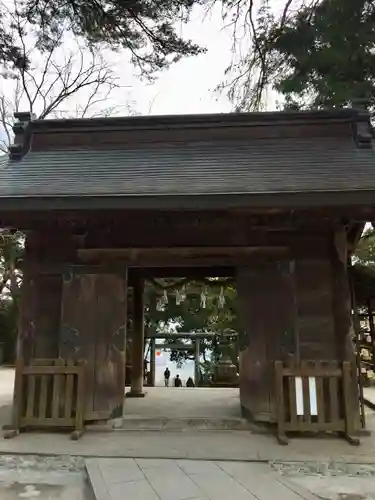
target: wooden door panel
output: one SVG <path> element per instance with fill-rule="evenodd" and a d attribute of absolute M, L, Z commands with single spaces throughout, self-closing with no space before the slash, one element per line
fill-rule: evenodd
<path fill-rule="evenodd" d="M 83 358 L 87 360 L 85 419 L 89 420 L 110 418 L 121 414 L 124 394 L 124 378 L 126 318 L 126 310 L 127 280 L 122 276 L 107 274 L 70 274 L 64 277 L 62 298 L 60 344 L 60 356 L 67 358 Z"/>
<path fill-rule="evenodd" d="M 262 420 L 269 420 L 274 413 L 274 402 L 273 361 L 279 359 L 286 359 L 295 352 L 295 299 L 293 274 L 294 270 L 293 263 L 286 260 L 264 261 L 256 265 L 239 268 L 237 272 L 237 289 L 239 300 L 239 316 L 243 331 L 240 356 L 240 389 L 241 405 L 255 418 Z"/>
<path fill-rule="evenodd" d="M 111 417 L 121 416 L 125 385 L 125 333 L 127 300 L 126 299 L 126 283 L 119 276 L 103 274 L 96 277 L 97 300 L 95 316 L 97 320 L 96 327 L 95 383 L 94 411 L 107 411 Z"/>

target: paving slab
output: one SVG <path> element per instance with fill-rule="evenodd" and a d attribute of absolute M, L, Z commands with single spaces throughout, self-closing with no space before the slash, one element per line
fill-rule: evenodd
<path fill-rule="evenodd" d="M 288 484 L 281 481 L 282 476 L 276 470 L 270 470 L 269 464 L 261 463 L 249 464 L 234 462 L 218 462 L 218 464 L 223 470 L 240 484 L 249 490 L 258 498 L 265 500 L 270 500 L 277 498 L 280 500 L 300 500 L 301 494 L 291 489 Z"/>
<path fill-rule="evenodd" d="M 141 469 L 135 461 L 131 459 L 123 459 L 120 461 L 117 459 L 109 458 L 105 458 L 100 461 L 100 465 L 103 476 L 105 476 L 107 482 L 112 484 L 129 482 L 134 481 L 143 480 L 144 476 Z"/>
<path fill-rule="evenodd" d="M 118 500 L 128 498 L 139 500 L 228 500 L 306 500 L 375 500 L 375 465 L 359 466 L 354 464 L 334 463 L 303 463 L 297 462 L 268 464 L 225 461 L 169 460 L 158 460 L 88 459 L 87 468 L 90 477 L 90 468 L 102 483 L 100 487 L 95 489 L 96 500 Z M 126 471 L 136 471 L 138 467 L 141 471 L 133 481 Z M 118 474 L 114 476 L 111 468 L 119 472 L 123 466 L 124 472 L 123 482 Z"/>
<path fill-rule="evenodd" d="M 169 473 L 162 469 L 149 468 L 144 470 L 144 475 L 161 500 L 186 500 L 192 498 L 202 496 L 202 491 L 194 481 L 180 469 L 176 472 L 173 470 Z"/>
<path fill-rule="evenodd" d="M 220 474 L 222 470 L 217 463 L 212 461 L 200 460 L 199 461 L 195 460 L 176 460 L 176 464 L 187 474 L 191 475 L 198 474 Z"/>
<path fill-rule="evenodd" d="M 264 500 L 262 499 L 258 499 L 252 492 L 228 475 L 206 474 L 194 474 L 194 480 L 204 494 L 213 500 L 226 500 L 230 498 L 234 500 Z"/>
<path fill-rule="evenodd" d="M 281 500 L 313 500 L 317 498 L 312 495 L 308 497 L 301 494 L 304 490 L 303 486 L 297 485 L 292 488 L 282 482 L 281 475 L 266 464 L 237 463 L 225 462 L 177 460 L 148 460 L 110 459 L 91 458 L 86 460 L 88 476 L 97 500 L 118 500 L 128 498 L 134 500 L 229 500 L 273 500 L 277 498 Z M 132 479 L 129 471 L 136 474 L 136 479 Z M 123 466 L 124 474 L 122 481 L 120 472 Z"/>
<path fill-rule="evenodd" d="M 110 495 L 111 500 L 123 500 L 127 499 L 132 500 L 160 500 L 160 498 L 146 479 L 141 481 L 135 481 L 124 483 L 109 484 L 108 488 Z M 101 500 L 99 497 L 97 500 Z"/>

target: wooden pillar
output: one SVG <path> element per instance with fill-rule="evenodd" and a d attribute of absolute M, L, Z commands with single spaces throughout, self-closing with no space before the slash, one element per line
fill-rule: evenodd
<path fill-rule="evenodd" d="M 372 347 L 373 357 L 372 362 L 373 360 L 373 370 L 375 370 L 375 333 L 374 320 L 374 316 L 372 308 L 371 300 L 370 299 L 367 301 L 367 305 L 368 317 L 370 334 Z"/>
<path fill-rule="evenodd" d="M 354 345 L 352 337 L 352 330 L 351 297 L 350 282 L 348 270 L 349 263 L 347 237 L 346 230 L 344 225 L 340 225 L 334 229 L 333 238 L 332 264 L 333 274 L 333 310 L 335 331 L 336 349 L 336 357 L 338 361 L 350 361 L 352 367 L 351 394 L 348 394 L 351 406 L 349 417 L 351 419 L 350 426 L 358 430 L 361 426 L 360 419 L 359 395 Z"/>
<path fill-rule="evenodd" d="M 127 397 L 144 397 L 143 387 L 144 355 L 144 299 L 143 295 L 144 291 L 144 281 L 141 276 L 137 276 L 134 278 L 133 299 L 133 326 L 132 349 L 132 363 L 131 386 L 131 390 L 127 393 Z"/>
<path fill-rule="evenodd" d="M 275 389 L 274 378 L 274 361 L 287 359 L 295 354 L 295 336 L 296 306 L 294 282 L 294 268 L 283 254 L 274 258 L 255 259 L 249 266 L 238 268 L 236 275 L 238 311 L 240 330 L 239 346 L 240 350 L 240 402 L 243 417 L 259 421 L 270 422 L 276 419 Z"/>
<path fill-rule="evenodd" d="M 16 356 L 17 360 L 22 359 L 25 364 L 28 364 L 30 358 L 34 357 L 37 316 L 37 296 L 34 276 L 30 271 L 29 266 L 33 256 L 32 249 L 29 236 L 28 236 L 25 243 L 24 260 L 23 278 L 18 297 L 18 320 L 17 331 L 18 329 L 16 348 Z"/>
<path fill-rule="evenodd" d="M 36 231 L 28 231 L 26 238 L 23 266 L 24 282 L 25 284 L 20 305 L 20 320 L 23 324 L 21 329 L 27 332 L 22 335 L 28 340 L 23 342 L 25 347 L 29 342 L 29 355 L 36 358 L 57 358 L 59 354 L 59 336 L 61 313 L 62 287 L 62 264 L 75 256 L 75 242 L 72 235 L 66 232 Z M 32 338 L 26 334 L 32 325 L 33 333 Z M 53 271 L 47 269 L 51 267 L 58 268 Z"/>
<path fill-rule="evenodd" d="M 356 359 L 357 375 L 359 396 L 360 412 L 360 419 L 362 428 L 365 429 L 366 427 L 366 420 L 364 404 L 364 398 L 362 378 L 361 369 L 361 331 L 360 320 L 358 316 L 358 307 L 356 299 L 355 288 L 354 284 L 353 279 L 350 279 L 351 302 L 352 312 L 352 319 L 355 336 L 356 344 Z M 350 277 L 352 278 L 352 265 L 350 261 Z"/>
<path fill-rule="evenodd" d="M 150 339 L 150 365 L 151 379 L 151 383 L 152 387 L 155 387 L 156 383 L 156 361 L 155 356 L 156 358 L 155 338 Z"/>
<path fill-rule="evenodd" d="M 21 358 L 26 365 L 33 356 L 35 331 L 35 315 L 33 309 L 33 283 L 29 276 L 24 274 L 19 296 L 18 309 L 19 307 L 17 330 L 16 353 L 16 359 L 21 361 Z"/>
<path fill-rule="evenodd" d="M 199 384 L 200 380 L 200 368 L 199 370 L 200 362 L 200 342 L 198 338 L 195 341 L 195 373 L 194 377 L 195 379 L 194 381 L 196 386 Z"/>
<path fill-rule="evenodd" d="M 348 273 L 348 258 L 347 237 L 344 225 L 335 228 L 333 238 L 332 266 L 333 268 L 333 309 L 335 329 L 336 347 L 337 358 L 341 361 L 349 360 L 350 361 L 354 360 L 354 347 L 351 335 L 351 295 L 349 278 Z"/>
<path fill-rule="evenodd" d="M 59 354 L 59 337 L 61 310 L 62 284 L 62 277 L 60 273 L 59 275 L 41 275 L 35 278 L 36 310 L 35 344 L 34 353 L 34 357 L 39 358 L 57 358 Z"/>

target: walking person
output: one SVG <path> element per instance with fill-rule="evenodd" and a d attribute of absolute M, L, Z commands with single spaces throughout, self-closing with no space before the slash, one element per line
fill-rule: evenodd
<path fill-rule="evenodd" d="M 164 372 L 164 379 L 165 387 L 168 387 L 169 386 L 170 372 L 168 367 L 167 366 Z"/>
<path fill-rule="evenodd" d="M 182 382 L 179 376 L 179 374 L 177 374 L 175 379 L 174 382 L 174 387 L 182 387 Z"/>
<path fill-rule="evenodd" d="M 194 388 L 195 386 L 195 384 L 192 378 L 193 377 L 189 377 L 187 380 L 186 385 L 186 387 L 190 388 Z"/>

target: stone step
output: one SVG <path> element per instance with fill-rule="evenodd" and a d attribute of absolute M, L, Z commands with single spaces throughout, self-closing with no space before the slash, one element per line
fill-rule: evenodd
<path fill-rule="evenodd" d="M 113 421 L 103 424 L 96 424 L 87 426 L 87 430 L 114 431 L 189 431 L 193 430 L 198 431 L 215 431 L 219 430 L 242 431 L 250 431 L 256 433 L 266 433 L 270 431 L 263 426 L 258 425 L 241 418 L 221 418 L 199 417 L 181 417 L 177 418 L 159 417 L 145 417 L 129 416 L 121 419 L 117 419 Z"/>

